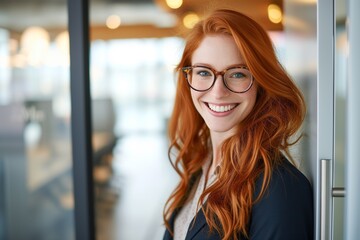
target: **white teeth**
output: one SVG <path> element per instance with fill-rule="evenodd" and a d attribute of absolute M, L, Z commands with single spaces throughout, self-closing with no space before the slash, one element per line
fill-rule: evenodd
<path fill-rule="evenodd" d="M 217 112 L 225 112 L 229 111 L 235 107 L 235 104 L 223 106 L 214 105 L 209 103 L 208 105 L 211 110 Z"/>

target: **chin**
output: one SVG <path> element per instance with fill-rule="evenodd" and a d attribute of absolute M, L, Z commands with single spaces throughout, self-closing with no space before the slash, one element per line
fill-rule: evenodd
<path fill-rule="evenodd" d="M 211 132 L 213 132 L 218 134 L 222 134 L 229 135 L 229 136 L 235 134 L 236 131 L 234 127 L 228 127 L 220 126 L 212 127 L 210 126 L 209 128 Z"/>

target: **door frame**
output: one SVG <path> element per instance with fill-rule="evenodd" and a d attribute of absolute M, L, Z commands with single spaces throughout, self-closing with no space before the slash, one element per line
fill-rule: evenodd
<path fill-rule="evenodd" d="M 360 2 L 357 0 L 348 0 L 347 10 L 349 19 L 348 24 L 349 53 L 348 64 L 348 73 L 347 116 L 347 130 L 346 135 L 347 155 L 346 178 L 345 183 L 346 187 L 345 212 L 345 239 L 349 240 L 358 238 L 360 234 L 359 224 L 360 220 L 360 190 L 359 186 L 360 180 L 360 176 L 359 172 L 360 168 L 360 149 L 359 144 L 360 128 L 359 124 L 360 120 L 360 109 L 359 105 L 360 99 L 360 70 L 359 66 L 360 58 L 360 48 L 359 44 L 360 40 L 360 18 L 358 11 L 360 8 Z"/>
<path fill-rule="evenodd" d="M 89 38 L 89 4 L 88 0 L 68 0 L 68 16 L 69 20 L 68 24 L 70 43 L 70 80 L 71 102 L 71 120 L 73 169 L 74 197 L 75 206 L 74 210 L 75 216 L 75 235 L 77 240 L 91 240 L 95 239 L 95 221 L 94 198 L 92 167 L 93 158 L 92 147 L 91 105 L 90 86 L 89 61 L 89 53 L 90 49 Z"/>
<path fill-rule="evenodd" d="M 334 160 L 334 75 L 334 57 L 335 27 L 334 0 L 319 0 L 317 8 L 317 35 L 318 61 L 317 84 L 317 159 L 316 194 L 316 239 L 327 240 L 331 239 L 332 227 L 332 197 L 331 195 Z"/>

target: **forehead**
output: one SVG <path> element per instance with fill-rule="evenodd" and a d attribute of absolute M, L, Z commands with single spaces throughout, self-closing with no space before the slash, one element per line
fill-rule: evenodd
<path fill-rule="evenodd" d="M 245 64 L 244 60 L 234 40 L 231 36 L 225 35 L 209 35 L 204 38 L 201 42 L 199 46 L 194 52 L 191 59 L 192 65 L 199 64 L 209 65 L 217 70 L 221 70 L 230 66 L 238 64 Z"/>

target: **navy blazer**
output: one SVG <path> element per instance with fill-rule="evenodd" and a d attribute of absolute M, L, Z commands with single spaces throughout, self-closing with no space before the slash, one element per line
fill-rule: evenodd
<path fill-rule="evenodd" d="M 249 239 L 254 240 L 307 240 L 314 239 L 313 193 L 311 185 L 305 176 L 289 162 L 286 159 L 283 164 L 274 169 L 269 186 L 267 190 L 260 201 L 253 205 L 248 231 Z M 215 230 L 210 233 L 202 210 L 198 211 L 195 223 L 191 222 L 185 240 L 221 240 L 219 233 Z M 261 176 L 256 182 L 254 196 L 260 193 L 263 178 Z M 166 229 L 163 240 L 172 240 L 173 238 L 168 230 Z M 170 217 L 170 226 L 173 229 L 176 212 Z M 247 239 L 239 233 L 237 239 L 242 240 Z"/>

